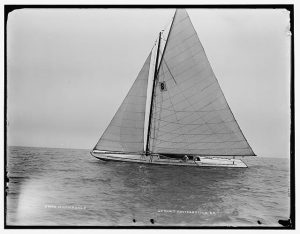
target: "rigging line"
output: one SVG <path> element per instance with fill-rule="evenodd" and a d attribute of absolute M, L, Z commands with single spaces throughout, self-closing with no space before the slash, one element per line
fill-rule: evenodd
<path fill-rule="evenodd" d="M 173 110 L 174 110 L 174 106 L 171 99 L 170 100 L 170 95 L 168 91 L 169 90 L 165 91 L 168 93 L 169 98 L 168 101 L 169 99 L 171 104 L 173 108 Z M 178 121 L 178 119 L 175 110 L 174 112 L 176 120 Z M 164 97 L 162 96 L 165 96 L 161 94 L 160 96 Z M 161 68 L 163 71 L 163 66 Z M 163 102 L 163 98 L 162 101 L 161 106 Z M 159 123 L 161 122 L 160 120 Z M 159 127 L 158 130 L 159 132 Z M 154 119 L 156 119 L 155 117 Z M 160 125 L 159 126 L 160 128 Z"/>
<path fill-rule="evenodd" d="M 153 131 L 152 146 L 152 152 L 155 144 L 155 141 L 154 141 L 156 137 L 155 138 L 156 134 L 156 130 L 155 125 L 160 123 L 157 123 L 157 121 L 154 121 L 156 120 L 152 117 L 151 119 L 152 123 L 151 124 L 151 128 L 154 128 L 151 131 L 150 135 L 150 139 Z M 154 107 L 153 107 L 155 110 L 155 114 L 157 111 L 157 105 L 156 101 L 157 97 L 156 92 L 157 85 L 156 84 L 155 89 L 153 95 L 153 103 Z M 154 115 L 153 113 L 152 116 Z M 149 141 L 150 143 L 150 140 Z"/>
<path fill-rule="evenodd" d="M 152 146 L 150 143 L 151 149 L 149 150 L 153 151 L 154 139 L 156 138 L 155 135 L 156 137 L 155 125 L 157 124 L 155 120 L 156 119 L 151 118 L 152 123 L 151 124 L 151 128 L 154 128 L 150 130 L 150 135 L 149 143 L 151 139 L 152 141 Z M 155 100 L 153 106 L 154 111 L 152 115 L 157 112 L 157 108 Z M 154 92 L 154 96 L 153 99 L 156 100 L 156 96 Z M 152 136 L 153 134 L 153 137 L 150 137 Z"/>
<path fill-rule="evenodd" d="M 168 93 L 168 94 L 171 105 L 172 105 L 175 116 L 176 120 L 178 121 L 178 120 L 175 110 L 174 106 L 171 99 L 170 98 L 170 94 L 168 90 L 168 88 L 166 92 Z M 162 69 L 163 71 L 163 67 L 162 65 Z M 163 95 L 162 94 L 162 96 L 163 96 Z"/>
<path fill-rule="evenodd" d="M 166 26 L 164 26 L 162 31 L 165 32 L 169 26 L 171 22 L 172 24 L 174 17 L 175 16 L 171 17 L 172 18 L 168 21 L 169 22 L 164 25 Z M 162 35 L 163 35 L 163 34 L 162 33 Z"/>
<path fill-rule="evenodd" d="M 159 63 L 158 67 L 157 68 L 157 63 L 159 58 L 158 59 L 157 57 L 159 57 L 160 48 L 159 48 L 160 46 L 158 45 L 157 55 L 156 58 L 156 68 L 154 71 L 153 89 L 151 90 L 154 90 L 156 84 L 155 79 L 158 74 L 158 72 L 160 69 L 161 64 L 162 60 Z M 162 55 L 161 54 L 161 59 L 163 58 L 168 42 L 169 38 L 172 28 L 175 18 L 177 11 L 176 9 L 174 16 L 173 16 L 171 24 L 169 30 L 167 38 Z M 151 123 L 152 107 L 150 107 L 149 123 L 148 129 L 147 142 L 146 147 L 146 151 L 149 151 L 149 146 L 150 142 L 148 140 L 150 134 L 151 127 Z M 152 106 L 152 102 L 154 97 L 153 94 L 154 96 L 155 91 L 152 91 L 152 95 L 151 104 L 150 106 Z M 159 33 L 159 43 L 160 45 L 161 34 L 163 33 Z"/>
<path fill-rule="evenodd" d="M 158 123 L 158 127 L 157 125 L 156 128 L 154 124 L 154 131 L 157 132 L 158 130 L 158 133 L 160 128 L 161 122 L 161 121 L 155 121 Z M 159 96 L 161 97 L 161 103 L 160 101 L 161 106 L 163 104 L 164 96 L 162 93 L 164 91 L 161 91 Z M 156 119 L 160 120 L 161 118 L 161 111 L 159 113 L 159 118 L 155 118 L 153 116 L 153 120 L 154 119 L 156 120 Z M 165 75 L 163 75 L 162 76 L 158 76 L 160 77 L 162 81 L 164 81 Z M 156 141 L 155 136 L 153 139 L 153 142 L 155 142 L 155 146 L 157 142 Z M 175 117 L 178 122 L 178 119 L 175 111 L 174 111 Z M 164 66 L 162 66 L 160 71 L 162 71 L 163 73 L 164 74 L 164 72 L 163 72 Z M 174 108 L 172 101 L 170 99 L 170 102 L 174 110 Z M 167 91 L 169 98 L 170 96 L 170 95 L 167 88 L 166 93 Z M 156 98 L 155 100 L 157 100 Z M 155 103 L 157 103 L 156 101 Z M 161 108 L 159 109 L 161 110 Z"/>
<path fill-rule="evenodd" d="M 171 93 L 167 90 L 170 102 L 171 102 L 174 113 L 175 115 L 175 119 L 176 117 L 177 123 L 179 121 L 177 117 L 177 112 L 176 114 L 175 108 L 171 100 L 170 94 Z M 174 80 L 175 84 L 177 84 L 176 81 L 170 71 L 169 71 Z M 186 140 L 187 140 L 187 136 L 183 136 Z M 164 61 L 166 65 L 167 65 L 165 61 Z M 163 65 L 162 68 L 163 70 Z M 179 137 L 181 137 L 180 135 Z M 167 68 L 168 70 L 168 67 Z"/>
<path fill-rule="evenodd" d="M 155 141 L 156 137 L 155 137 L 157 133 L 156 129 L 159 129 L 160 123 L 160 121 L 155 121 L 155 118 L 152 117 L 151 120 L 154 122 L 150 124 L 152 125 L 150 126 L 154 126 L 153 127 L 152 131 L 153 129 L 152 147 L 152 151 L 155 146 L 156 142 Z M 157 85 L 156 83 L 155 89 L 153 95 L 153 99 L 154 109 L 155 109 L 154 113 L 157 114 L 157 109 L 161 109 L 161 105 L 160 107 L 158 107 L 157 102 L 157 97 L 158 99 L 157 92 Z M 161 97 L 161 101 L 159 102 L 162 106 L 163 100 L 163 95 L 158 95 Z M 159 54 L 161 54 L 161 58 L 162 58 L 162 54 L 160 48 L 159 50 Z M 161 110 L 159 113 L 159 118 L 161 118 Z M 160 76 L 158 71 L 157 77 L 161 77 Z M 152 132 L 151 130 L 150 138 L 151 138 Z M 154 115 L 153 113 L 152 116 Z M 155 126 L 158 125 L 157 127 Z M 156 78 L 158 79 L 160 78 Z"/>
<path fill-rule="evenodd" d="M 171 104 L 174 112 L 175 117 L 178 123 L 178 120 L 179 122 L 178 117 L 176 111 L 175 113 L 175 108 L 172 102 L 172 99 L 170 98 L 170 94 L 168 90 L 167 91 L 169 98 Z M 186 139 L 187 139 L 185 135 L 184 137 Z M 160 124 L 162 121 L 159 121 Z M 163 71 L 163 67 L 162 65 L 162 69 Z M 175 82 L 176 84 L 176 81 Z M 159 129 L 158 130 L 159 132 Z"/>
<path fill-rule="evenodd" d="M 160 128 L 161 121 L 160 123 L 160 121 L 156 121 L 157 125 L 157 128 L 155 126 L 154 124 L 153 127 L 154 125 L 153 130 L 155 134 L 154 135 L 154 137 L 152 143 L 153 143 L 152 147 L 152 151 L 154 149 L 156 145 L 156 140 L 155 142 L 156 137 L 155 137 L 157 133 L 157 129 L 158 129 Z M 161 106 L 159 108 L 158 106 L 156 101 L 157 101 L 158 96 L 156 94 L 157 90 L 155 90 L 155 107 L 160 109 L 159 110 L 161 109 Z M 162 104 L 164 99 L 164 95 L 160 95 L 161 99 L 160 105 L 163 105 Z M 158 118 L 161 118 L 161 114 L 162 112 L 160 111 L 158 116 L 160 117 Z M 164 76 L 163 79 L 164 81 Z M 157 114 L 157 111 L 156 112 Z M 154 119 L 153 120 L 154 122 Z"/>
<path fill-rule="evenodd" d="M 163 59 L 163 60 L 169 72 L 175 83 L 176 85 L 177 83 L 175 79 L 168 66 L 164 58 Z"/>
<path fill-rule="evenodd" d="M 155 88 L 155 79 L 157 76 L 161 66 L 165 51 L 167 46 L 171 31 L 172 31 L 173 23 L 174 23 L 177 11 L 178 10 L 176 10 L 173 17 L 168 34 L 167 39 L 165 43 L 163 52 L 158 66 L 157 68 L 157 63 L 156 64 L 156 68 L 154 72 L 153 91 Z M 152 95 L 149 119 L 148 133 L 147 138 L 147 144 L 146 149 L 147 153 L 149 151 L 149 147 L 150 143 L 148 139 L 150 135 L 151 127 L 152 104 L 154 96 L 153 98 L 153 96 L 154 92 L 152 91 L 153 92 Z M 159 35 L 159 43 L 160 45 L 161 32 Z M 157 55 L 158 54 L 160 49 L 158 45 L 158 51 Z M 158 62 L 158 58 L 157 57 L 156 62 L 157 62 Z"/>
<path fill-rule="evenodd" d="M 170 28 L 168 34 L 167 38 L 163 51 L 160 62 L 158 68 L 157 72 L 156 70 L 157 74 L 159 70 L 160 72 L 161 63 L 162 65 L 162 60 L 164 56 L 166 49 L 166 48 L 168 44 L 169 39 L 173 26 L 177 13 L 177 8 L 174 14 Z"/>
<path fill-rule="evenodd" d="M 159 32 L 158 44 L 157 49 L 155 65 L 154 72 L 153 82 L 152 89 L 152 93 L 150 106 L 150 110 L 148 122 L 148 131 L 147 136 L 146 149 L 146 153 L 148 156 L 149 152 L 150 142 L 149 143 L 151 132 L 151 128 L 152 120 L 151 122 L 153 107 L 153 101 L 155 92 L 155 88 L 156 84 L 157 74 L 159 55 L 160 48 L 161 36 L 161 32 Z"/>
<path fill-rule="evenodd" d="M 166 38 L 165 40 L 163 33 L 162 35 L 162 39 L 166 41 Z M 163 29 L 163 31 L 164 31 L 164 30 Z"/>
<path fill-rule="evenodd" d="M 157 107 L 161 110 L 163 102 L 164 102 L 164 95 L 160 95 L 161 99 L 160 106 L 157 105 Z M 163 81 L 165 81 L 165 75 L 161 76 L 158 77 L 162 77 Z M 161 118 L 162 111 L 160 111 L 159 114 L 159 118 Z M 160 125 L 160 121 L 159 124 L 158 129 Z M 163 68 L 162 66 L 162 70 L 163 72 Z"/>

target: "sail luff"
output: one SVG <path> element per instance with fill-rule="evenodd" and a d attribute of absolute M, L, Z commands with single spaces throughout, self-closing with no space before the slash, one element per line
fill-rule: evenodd
<path fill-rule="evenodd" d="M 146 144 L 146 154 L 148 155 L 150 153 L 149 148 L 149 143 L 151 131 L 151 126 L 152 120 L 151 122 L 153 107 L 153 103 L 154 93 L 156 81 L 157 73 L 157 69 L 159 57 L 160 44 L 161 38 L 161 33 L 160 31 L 159 36 L 157 50 L 155 65 L 154 74 L 152 90 L 151 101 L 150 105 L 150 109 L 148 125 L 147 141 Z"/>

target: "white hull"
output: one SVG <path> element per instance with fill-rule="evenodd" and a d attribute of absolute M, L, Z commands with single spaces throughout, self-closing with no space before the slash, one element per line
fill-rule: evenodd
<path fill-rule="evenodd" d="M 245 163 L 238 159 L 215 158 L 201 157 L 198 156 L 196 160 L 189 160 L 185 161 L 180 159 L 162 159 L 156 155 L 149 156 L 133 154 L 122 154 L 112 153 L 98 152 L 92 151 L 91 154 L 98 159 L 106 161 L 112 161 L 131 162 L 148 164 L 165 165 L 185 166 L 208 167 L 219 167 L 242 168 L 246 168 L 247 166 Z"/>

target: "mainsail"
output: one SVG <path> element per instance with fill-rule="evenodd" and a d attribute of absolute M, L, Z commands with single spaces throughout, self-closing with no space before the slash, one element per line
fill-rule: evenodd
<path fill-rule="evenodd" d="M 229 107 L 207 58 L 205 52 L 194 28 L 187 13 L 183 8 L 176 11 L 162 56 L 155 80 L 155 88 L 153 98 L 153 107 L 151 119 L 150 130 L 149 150 L 153 153 L 168 154 L 193 154 L 213 156 L 251 156 L 255 155 L 244 136 Z"/>
<path fill-rule="evenodd" d="M 94 148 L 94 149 L 98 150 L 142 153 L 144 145 L 144 129 L 145 113 L 147 94 L 148 79 L 151 57 L 151 53 L 150 53 L 136 79 L 123 102 L 100 139 Z"/>
<path fill-rule="evenodd" d="M 201 43 L 187 13 L 184 9 L 176 10 L 163 50 L 160 46 L 161 32 L 159 36 L 153 82 L 151 86 L 153 87 L 150 99 L 150 114 L 145 117 L 149 120 L 148 129 L 144 129 L 148 80 L 150 72 L 151 52 L 149 55 L 129 92 L 102 136 L 94 148 L 95 150 L 143 154 L 149 155 L 154 154 L 162 154 L 166 155 L 185 154 L 211 156 L 255 156 L 233 115 L 211 67 Z M 144 150 L 144 130 L 148 132 L 146 142 L 146 150 Z"/>

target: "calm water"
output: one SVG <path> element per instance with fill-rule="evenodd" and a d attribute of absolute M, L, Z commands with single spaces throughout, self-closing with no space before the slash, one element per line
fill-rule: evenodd
<path fill-rule="evenodd" d="M 103 163 L 91 156 L 87 150 L 20 147 L 9 147 L 7 156 L 8 160 L 8 166 L 9 186 L 7 200 L 7 224 L 12 225 L 143 225 L 148 225 L 229 226 L 279 226 L 278 219 L 289 219 L 289 161 L 285 159 L 275 159 L 259 157 L 244 160 L 250 168 L 243 169 L 225 169 L 145 165 L 129 163 L 107 162 Z"/>

